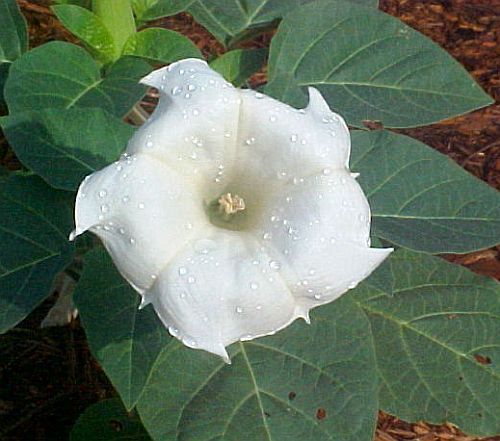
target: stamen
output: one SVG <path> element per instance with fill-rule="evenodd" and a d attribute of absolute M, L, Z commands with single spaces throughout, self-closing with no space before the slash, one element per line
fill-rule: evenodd
<path fill-rule="evenodd" d="M 245 203 L 243 199 L 237 195 L 233 195 L 230 193 L 226 193 L 221 196 L 218 200 L 219 206 L 219 210 L 227 215 L 231 215 L 236 213 L 245 209 Z"/>

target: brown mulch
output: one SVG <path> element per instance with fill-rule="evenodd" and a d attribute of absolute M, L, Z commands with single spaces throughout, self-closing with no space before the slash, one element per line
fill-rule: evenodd
<path fill-rule="evenodd" d="M 104 375 L 89 353 L 82 328 L 75 322 L 71 326 L 49 330 L 38 330 L 37 326 L 54 300 L 49 299 L 19 327 L 0 340 L 1 363 L 0 370 L 0 434 L 1 440 L 63 440 L 77 416 L 89 404 L 112 395 L 112 388 Z M 420 140 L 452 158 L 470 172 L 495 188 L 500 188 L 500 0 L 381 0 L 381 9 L 397 17 L 435 41 L 460 61 L 489 94 L 498 101 L 488 108 L 437 124 L 401 132 Z M 451 424 L 431 425 L 421 422 L 412 424 L 380 412 L 375 441 L 475 441 L 481 439 L 465 435 Z M 76 41 L 59 23 L 48 8 L 49 0 L 17 0 L 28 20 L 30 27 L 30 46 L 34 47 L 51 40 Z M 188 14 L 180 14 L 155 23 L 188 35 L 208 58 L 220 55 L 225 50 L 204 28 L 194 22 Z M 446 256 L 447 259 L 466 266 L 478 273 L 500 278 L 500 247 L 459 256 Z M 0 134 L 0 163 L 17 170 L 20 165 Z M 249 43 L 253 47 L 265 47 L 272 36 L 268 33 Z M 264 70 L 252 77 L 252 86 L 265 83 L 266 75 Z M 483 441 L 500 441 L 498 437 L 482 438 Z"/>

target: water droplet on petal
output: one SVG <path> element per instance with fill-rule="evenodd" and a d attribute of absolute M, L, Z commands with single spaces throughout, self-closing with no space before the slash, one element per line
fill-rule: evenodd
<path fill-rule="evenodd" d="M 194 284 L 196 281 L 195 277 L 191 276 L 190 275 L 187 279 L 187 282 L 190 284 Z"/>
<path fill-rule="evenodd" d="M 175 96 L 180 94 L 181 92 L 182 94 L 182 87 L 180 86 L 176 86 L 174 87 L 173 87 L 171 91 L 172 95 L 174 95 Z"/>
<path fill-rule="evenodd" d="M 238 314 L 242 314 L 244 310 L 243 309 L 243 308 L 239 306 L 238 305 L 235 309 Z"/>
<path fill-rule="evenodd" d="M 319 294 L 315 294 L 314 297 L 316 300 L 320 300 L 321 299 L 321 295 Z"/>
<path fill-rule="evenodd" d="M 269 263 L 269 267 L 274 270 L 277 271 L 281 269 L 281 264 L 280 262 L 275 260 L 271 260 Z"/>
<path fill-rule="evenodd" d="M 290 141 L 294 143 L 297 142 L 298 139 L 298 135 L 296 134 L 292 134 L 290 137 Z"/>
<path fill-rule="evenodd" d="M 100 209 L 102 213 L 107 213 L 109 210 L 109 206 L 105 204 L 104 204 L 100 206 Z"/>
<path fill-rule="evenodd" d="M 262 237 L 263 237 L 264 240 L 270 240 L 272 236 L 271 233 L 264 233 Z"/>
<path fill-rule="evenodd" d="M 129 202 L 130 198 L 129 196 L 123 196 L 122 198 L 122 202 L 126 203 Z"/>
<path fill-rule="evenodd" d="M 139 209 L 144 209 L 145 208 L 145 204 L 143 203 L 139 203 L 138 206 Z"/>
<path fill-rule="evenodd" d="M 100 198 L 103 198 L 107 195 L 107 191 L 105 189 L 101 189 L 103 190 L 100 190 L 98 194 Z"/>
<path fill-rule="evenodd" d="M 250 283 L 250 287 L 252 290 L 256 290 L 258 287 L 259 286 L 258 283 L 254 282 L 252 282 Z"/>
<path fill-rule="evenodd" d="M 187 268 L 185 267 L 179 267 L 178 271 L 179 275 L 185 275 L 187 272 Z"/>

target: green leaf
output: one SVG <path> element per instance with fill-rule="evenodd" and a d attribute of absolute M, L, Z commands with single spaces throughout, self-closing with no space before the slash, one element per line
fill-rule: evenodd
<path fill-rule="evenodd" d="M 174 338 L 163 351 L 155 364 L 137 407 L 144 425 L 155 440 L 178 439 L 198 441 L 240 439 L 251 441 L 274 440 L 372 441 L 377 408 L 375 364 L 372 351 L 371 333 L 365 316 L 351 300 L 345 297 L 333 303 L 314 311 L 311 326 L 298 321 L 274 336 L 235 344 L 230 347 L 232 365 L 227 365 L 219 359 L 208 353 L 186 348 Z"/>
<path fill-rule="evenodd" d="M 82 7 L 74 5 L 59 5 L 51 7 L 58 18 L 67 29 L 82 41 L 88 45 L 101 61 L 108 63 L 118 58 L 117 50 L 115 46 L 111 35 L 98 16 L 92 12 Z"/>
<path fill-rule="evenodd" d="M 434 253 L 463 253 L 495 245 L 500 242 L 500 193 L 465 171 L 450 159 L 416 140 L 405 136 L 384 131 L 361 132 L 357 131 L 352 134 L 353 147 L 351 161 L 351 170 L 360 173 L 359 181 L 369 200 L 372 212 L 374 234 L 393 243 L 419 251 Z"/>
<path fill-rule="evenodd" d="M 242 86 L 251 75 L 257 71 L 264 65 L 267 54 L 267 50 L 263 49 L 243 50 L 240 49 L 236 50 L 232 50 L 213 60 L 210 65 L 213 69 L 222 74 L 225 79 L 237 87 Z"/>
<path fill-rule="evenodd" d="M 191 5 L 189 11 L 196 20 L 211 32 L 222 43 L 230 46 L 239 41 L 251 36 L 272 26 L 275 22 L 300 6 L 310 2 L 313 0 L 248 0 L 244 1 L 238 0 L 198 0 Z M 378 4 L 378 0 L 347 0 L 356 3 L 374 6 Z"/>
<path fill-rule="evenodd" d="M 28 35 L 26 22 L 19 9 L 18 3 L 14 0 L 0 0 L 0 65 L 5 62 L 10 63 L 22 55 L 28 48 Z"/>
<path fill-rule="evenodd" d="M 298 107 L 307 103 L 306 86 L 313 86 L 320 90 L 330 106 L 346 118 L 349 124 L 362 128 L 364 120 L 377 120 L 387 127 L 412 127 L 432 123 L 489 105 L 493 101 L 455 60 L 431 40 L 410 28 L 397 19 L 373 9 L 337 0 L 321 0 L 305 6 L 285 17 L 271 43 L 269 66 L 269 82 L 265 92 L 281 100 Z"/>
<path fill-rule="evenodd" d="M 148 73 L 151 69 L 149 65 L 141 60 L 128 57 L 121 59 L 107 70 L 106 74 L 102 76 L 98 65 L 84 49 L 72 44 L 61 42 L 50 42 L 30 51 L 12 64 L 5 88 L 5 97 L 11 113 L 52 108 L 99 107 L 119 117 L 124 116 L 137 101 L 144 95 L 146 88 L 138 83 L 139 79 Z"/>
<path fill-rule="evenodd" d="M 167 64 L 185 58 L 202 58 L 201 52 L 191 40 L 179 33 L 165 29 L 159 28 L 148 28 L 131 36 L 124 46 L 123 54 L 143 58 L 155 62 L 163 63 Z"/>
<path fill-rule="evenodd" d="M 122 440 L 133 441 L 147 441 L 151 440 L 141 423 L 139 417 L 134 413 L 127 413 L 120 400 L 115 398 L 102 401 L 88 407 L 78 419 L 73 428 L 70 435 L 70 441 L 118 441 Z"/>
<path fill-rule="evenodd" d="M 148 21 L 153 20 L 167 16 L 170 16 L 186 10 L 195 0 L 132 0 L 133 9 L 138 21 Z"/>
<path fill-rule="evenodd" d="M 455 423 L 468 433 L 482 435 L 500 434 L 500 321 L 500 285 L 492 279 L 476 275 L 465 269 L 438 258 L 405 250 L 395 252 L 383 267 L 387 268 L 383 275 L 375 273 L 353 293 L 369 318 L 374 337 L 380 381 L 381 408 L 408 421 L 423 420 L 439 424 L 445 421 Z"/>
<path fill-rule="evenodd" d="M 40 303 L 48 296 L 55 275 L 72 260 L 73 247 L 67 239 L 72 227 L 72 212 L 68 194 L 52 189 L 36 176 L 24 176 L 13 174 L 10 178 L 3 180 L 0 189 L 0 333 L 5 332 L 23 319 Z"/>
<path fill-rule="evenodd" d="M 139 311 L 140 297 L 120 276 L 107 253 L 102 249 L 95 249 L 86 255 L 84 271 L 74 295 L 74 299 L 81 316 L 82 321 L 92 352 L 114 385 L 128 409 L 133 408 L 142 391 L 160 351 L 170 339 L 166 330 L 150 306 Z"/>
<path fill-rule="evenodd" d="M 102 168 L 119 157 L 133 133 L 133 128 L 119 119 L 98 108 L 72 108 L 67 110 L 49 109 L 36 112 L 17 113 L 0 119 L 0 123 L 8 141 L 23 164 L 42 177 L 53 187 L 66 190 L 76 190 L 84 177 Z"/>

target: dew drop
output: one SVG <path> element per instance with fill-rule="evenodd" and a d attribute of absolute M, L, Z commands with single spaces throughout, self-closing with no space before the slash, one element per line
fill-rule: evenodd
<path fill-rule="evenodd" d="M 320 300 L 321 299 L 321 295 L 319 294 L 315 294 L 314 297 L 316 300 Z"/>
<path fill-rule="evenodd" d="M 120 234 L 123 234 L 121 235 L 125 234 L 125 229 L 123 228 L 119 228 L 119 230 L 118 230 Z"/>
<path fill-rule="evenodd" d="M 269 118 L 269 121 L 272 122 L 276 122 L 277 118 L 275 115 L 271 115 Z"/>
<path fill-rule="evenodd" d="M 195 90 L 196 90 L 196 86 L 192 84 L 190 84 L 187 86 L 187 90 L 191 92 Z"/>
<path fill-rule="evenodd" d="M 171 335 L 175 337 L 179 335 L 179 330 L 172 327 L 169 327 L 168 330 Z"/>
<path fill-rule="evenodd" d="M 262 308 L 262 305 L 258 304 L 260 305 L 256 305 L 256 309 L 259 310 L 263 309 Z"/>
<path fill-rule="evenodd" d="M 151 141 L 147 141 L 146 143 L 146 147 L 148 148 L 152 148 L 153 146 L 153 142 Z"/>
<path fill-rule="evenodd" d="M 100 206 L 100 211 L 103 213 L 107 213 L 109 210 L 109 206 L 105 204 L 104 204 Z"/>
<path fill-rule="evenodd" d="M 141 202 L 141 203 L 138 204 L 138 208 L 140 209 L 144 209 L 145 208 L 145 204 Z"/>
<path fill-rule="evenodd" d="M 123 196 L 122 198 L 122 202 L 126 203 L 130 201 L 130 197 L 128 196 Z"/>
<path fill-rule="evenodd" d="M 309 271 L 309 275 L 313 276 L 316 272 L 316 270 L 312 269 L 310 270 Z"/>
<path fill-rule="evenodd" d="M 290 141 L 294 143 L 297 142 L 298 139 L 298 135 L 296 134 L 292 134 L 290 137 Z"/>
<path fill-rule="evenodd" d="M 256 92 L 254 96 L 256 97 L 254 98 L 260 99 L 264 98 L 264 95 L 262 93 L 258 92 Z"/>
<path fill-rule="evenodd" d="M 197 109 L 194 109 L 193 108 L 192 113 L 194 116 L 198 116 L 200 113 L 201 112 Z"/>
<path fill-rule="evenodd" d="M 324 174 L 322 175 L 327 175 L 331 174 L 332 170 L 329 168 L 325 168 L 326 169 L 323 169 L 322 173 Z"/>
<path fill-rule="evenodd" d="M 281 269 L 281 264 L 280 262 L 275 260 L 271 260 L 269 263 L 269 267 L 273 270 L 278 271 Z"/>
<path fill-rule="evenodd" d="M 264 233 L 262 237 L 263 237 L 264 240 L 270 240 L 272 236 L 271 233 Z"/>
<path fill-rule="evenodd" d="M 105 198 L 103 197 L 107 196 L 107 191 L 105 189 L 101 189 L 103 190 L 100 190 L 98 194 L 100 198 Z"/>
<path fill-rule="evenodd" d="M 129 242 L 132 246 L 133 245 L 136 243 L 136 240 L 132 237 L 129 238 Z"/>
<path fill-rule="evenodd" d="M 243 312 L 243 308 L 239 306 L 238 305 L 235 309 L 238 314 L 242 314 Z"/>
<path fill-rule="evenodd" d="M 187 279 L 187 282 L 190 284 L 194 284 L 196 281 L 195 277 L 191 276 L 190 275 Z"/>
<path fill-rule="evenodd" d="M 186 294 L 185 292 L 181 292 L 179 296 L 182 300 L 183 299 L 186 298 Z"/>
<path fill-rule="evenodd" d="M 351 281 L 348 286 L 349 289 L 352 289 L 356 287 L 357 286 L 357 282 L 355 281 Z"/>
<path fill-rule="evenodd" d="M 180 276 L 181 274 L 181 276 L 186 274 L 187 272 L 187 268 L 185 267 L 179 267 L 178 272 Z"/>
<path fill-rule="evenodd" d="M 175 96 L 180 94 L 181 92 L 182 94 L 182 87 L 180 86 L 176 86 L 174 87 L 173 87 L 171 91 L 172 95 L 174 95 Z"/>
<path fill-rule="evenodd" d="M 250 287 L 252 290 L 256 290 L 258 287 L 259 286 L 258 283 L 254 282 L 252 282 L 250 283 Z"/>

